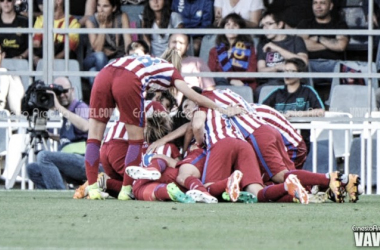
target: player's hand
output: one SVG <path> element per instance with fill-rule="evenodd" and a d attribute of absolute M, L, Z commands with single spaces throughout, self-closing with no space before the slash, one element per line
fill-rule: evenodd
<path fill-rule="evenodd" d="M 149 145 L 148 149 L 147 150 L 148 153 L 153 152 L 155 149 L 160 147 L 161 146 L 165 145 L 167 143 L 165 139 L 163 138 L 162 138 L 158 140 Z"/>
<path fill-rule="evenodd" d="M 103 200 L 107 198 L 108 198 L 109 194 L 105 192 L 102 191 L 99 187 L 97 182 L 95 182 L 95 183 L 86 187 L 86 191 L 88 194 L 89 199 L 94 200 Z"/>
<path fill-rule="evenodd" d="M 246 114 L 246 110 L 245 109 L 241 107 L 236 105 L 234 106 L 230 106 L 232 105 L 228 106 L 226 110 L 226 114 L 228 117 L 232 117 L 236 115 Z"/>

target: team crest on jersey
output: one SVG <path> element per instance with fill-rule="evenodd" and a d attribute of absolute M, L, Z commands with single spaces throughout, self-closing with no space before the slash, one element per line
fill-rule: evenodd
<path fill-rule="evenodd" d="M 143 154 L 142 157 L 142 163 L 143 167 L 148 167 L 151 162 L 152 159 L 154 155 L 153 153 L 146 153 L 148 154 Z"/>

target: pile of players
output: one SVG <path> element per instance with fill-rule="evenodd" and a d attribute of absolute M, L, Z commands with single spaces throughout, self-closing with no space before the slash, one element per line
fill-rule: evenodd
<path fill-rule="evenodd" d="M 168 50 L 164 59 L 141 56 L 123 57 L 105 67 L 96 78 L 91 98 L 90 105 L 95 111 L 90 119 L 90 127 L 86 153 L 86 170 L 88 182 L 76 191 L 74 198 L 104 199 L 110 195 L 122 200 L 132 200 L 163 201 L 170 200 L 185 203 L 216 203 L 221 200 L 246 203 L 263 202 L 298 202 L 304 204 L 311 202 L 324 202 L 327 197 L 336 202 L 341 203 L 347 195 L 350 202 L 358 201 L 360 178 L 356 175 L 335 172 L 322 174 L 301 170 L 307 155 L 306 146 L 301 137 L 284 116 L 267 106 L 248 103 L 240 96 L 229 90 L 202 91 L 198 88 L 189 89 L 179 73 L 177 53 Z M 113 108 L 117 106 L 120 111 L 120 119 L 108 133 L 101 147 L 100 142 L 109 118 L 99 115 L 102 108 Z M 174 116 L 170 112 L 175 105 L 175 99 L 167 89 L 183 92 L 183 98 Z M 103 165 L 105 173 L 98 176 L 97 171 L 99 163 Z M 317 187 L 324 195 L 311 194 L 312 187 Z M 153 99 L 143 109 L 142 105 L 144 99 Z M 143 92 L 149 93 L 144 97 Z"/>

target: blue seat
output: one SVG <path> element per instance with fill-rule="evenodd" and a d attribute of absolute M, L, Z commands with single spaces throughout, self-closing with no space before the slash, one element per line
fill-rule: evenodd
<path fill-rule="evenodd" d="M 28 62 L 26 59 L 12 59 L 6 58 L 2 60 L 2 66 L 10 71 L 29 71 Z M 23 86 L 25 90 L 28 88 L 29 84 L 29 77 L 27 76 L 20 76 Z"/>

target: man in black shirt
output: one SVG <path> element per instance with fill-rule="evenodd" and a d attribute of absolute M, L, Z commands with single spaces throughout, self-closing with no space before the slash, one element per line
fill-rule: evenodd
<path fill-rule="evenodd" d="M 349 41 L 349 37 L 345 35 L 301 35 L 305 42 L 308 52 L 310 69 L 314 72 L 333 72 L 337 60 L 342 60 Z M 304 20 L 298 25 L 297 29 L 348 29 L 347 24 L 343 21 L 333 18 L 331 14 L 333 7 L 332 0 L 313 0 L 312 9 L 313 7 L 314 18 L 310 19 Z"/>

